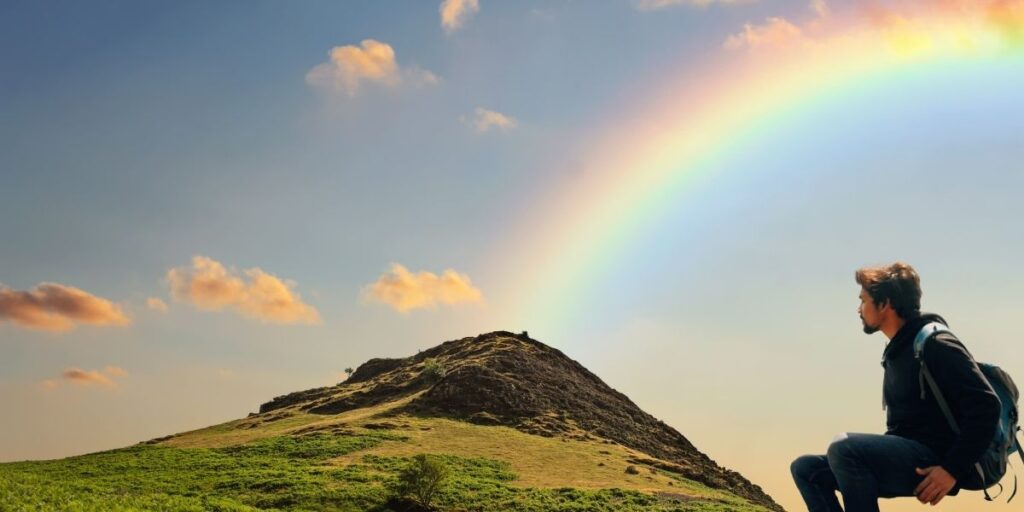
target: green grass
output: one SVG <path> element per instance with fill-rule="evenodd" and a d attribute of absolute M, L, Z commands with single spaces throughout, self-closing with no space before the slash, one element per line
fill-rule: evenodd
<path fill-rule="evenodd" d="M 215 449 L 170 447 L 142 445 L 54 461 L 25 462 L 0 465 L 0 504 L 12 510 L 218 510 L 286 509 L 331 510 L 365 510 L 387 499 L 384 490 L 370 478 L 349 478 L 336 468 L 320 464 L 326 459 L 369 447 L 397 436 L 383 432 L 349 436 L 271 437 L 248 444 Z"/>
<path fill-rule="evenodd" d="M 405 431 L 369 430 L 347 434 L 261 437 L 243 444 L 209 447 L 182 447 L 162 445 L 140 445 L 59 460 L 0 464 L 0 511 L 242 511 L 263 510 L 384 511 L 399 473 L 410 461 L 411 455 L 384 455 L 372 453 L 379 447 L 413 444 Z M 765 510 L 723 492 L 715 500 L 679 495 L 681 502 L 632 489 L 557 487 L 522 487 L 512 464 L 495 458 L 457 455 L 429 450 L 441 457 L 452 475 L 435 500 L 441 511 L 505 510 L 526 511 L 630 511 L 761 512 Z M 552 467 L 553 474 L 564 469 Z"/>

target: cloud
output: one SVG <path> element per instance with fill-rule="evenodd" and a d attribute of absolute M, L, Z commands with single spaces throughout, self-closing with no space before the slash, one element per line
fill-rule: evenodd
<path fill-rule="evenodd" d="M 479 303 L 483 301 L 482 293 L 472 285 L 470 278 L 451 269 L 445 270 L 441 276 L 426 271 L 413 274 L 400 264 L 392 264 L 391 272 L 382 274 L 376 282 L 365 287 L 363 291 L 364 300 L 382 303 L 390 306 L 396 310 L 403 313 L 416 309 L 428 308 L 433 309 L 439 304 L 452 305 L 462 303 Z"/>
<path fill-rule="evenodd" d="M 752 50 L 761 49 L 803 47 L 826 51 L 830 44 L 846 45 L 884 43 L 896 57 L 906 58 L 937 52 L 976 53 L 980 51 L 1001 51 L 1018 48 L 1024 43 L 1024 0 L 909 0 L 898 2 L 867 2 L 834 14 L 827 0 L 809 0 L 808 8 L 812 15 L 798 24 L 781 17 L 771 17 L 761 24 L 746 24 L 742 31 L 729 37 L 722 46 L 732 49 L 745 48 Z"/>
<path fill-rule="evenodd" d="M 258 268 L 251 268 L 243 272 L 244 276 L 239 275 L 234 269 L 228 270 L 220 262 L 204 256 L 196 255 L 192 260 L 192 266 L 172 268 L 166 273 L 166 280 L 170 286 L 172 298 L 177 301 L 190 302 L 200 310 L 215 311 L 231 308 L 246 316 L 266 323 L 291 324 L 301 323 L 316 324 L 320 323 L 319 313 L 316 309 L 302 302 L 301 298 L 294 290 L 295 282 L 283 280 Z"/>
<path fill-rule="evenodd" d="M 729 37 L 724 44 L 726 48 L 735 49 L 745 47 L 754 48 L 764 46 L 786 46 L 802 39 L 803 33 L 801 29 L 783 18 L 770 16 L 764 24 L 759 25 L 745 24 L 742 31 Z"/>
<path fill-rule="evenodd" d="M 168 312 L 168 305 L 162 300 L 158 298 L 154 297 L 148 297 L 146 303 L 147 307 L 152 310 L 164 313 Z"/>
<path fill-rule="evenodd" d="M 111 376 L 116 377 L 122 377 L 127 376 L 127 372 L 122 368 L 115 366 L 107 366 L 104 368 L 104 372 Z"/>
<path fill-rule="evenodd" d="M 655 10 L 682 5 L 697 7 L 705 7 L 714 4 L 731 5 L 752 3 L 758 0 L 635 0 L 634 4 L 636 8 L 642 11 L 648 11 Z"/>
<path fill-rule="evenodd" d="M 403 83 L 410 83 L 416 85 L 434 85 L 440 80 L 431 72 L 415 68 L 403 69 L 397 64 L 394 50 L 390 45 L 371 39 L 364 39 L 359 46 L 348 45 L 334 47 L 328 52 L 329 60 L 316 66 L 306 74 L 306 82 L 312 86 L 345 93 L 350 96 L 355 96 L 361 88 L 363 83 L 372 83 L 388 87 L 395 87 Z"/>
<path fill-rule="evenodd" d="M 59 385 L 58 381 L 51 379 L 46 379 L 41 382 L 40 385 L 44 390 L 49 390 L 56 389 Z"/>
<path fill-rule="evenodd" d="M 479 12 L 479 5 L 478 0 L 444 0 L 441 4 L 439 9 L 442 27 L 449 34 L 461 28 L 475 13 Z"/>
<path fill-rule="evenodd" d="M 825 0 L 811 0 L 810 5 L 810 9 L 815 13 L 817 17 L 822 18 L 828 17 L 830 11 L 828 6 Z"/>
<path fill-rule="evenodd" d="M 108 300 L 95 296 L 75 287 L 54 283 L 41 283 L 32 290 L 20 291 L 0 285 L 0 321 L 9 321 L 15 325 L 26 328 L 59 332 L 71 330 L 79 323 L 101 326 L 124 326 L 131 323 L 121 307 Z"/>
<path fill-rule="evenodd" d="M 475 110 L 475 116 L 471 123 L 477 132 L 483 133 L 493 129 L 497 129 L 503 131 L 508 131 L 518 126 L 518 121 L 510 116 L 497 112 L 478 107 Z M 464 123 L 467 120 L 463 119 Z"/>
<path fill-rule="evenodd" d="M 102 372 L 94 370 L 89 371 L 74 367 L 67 368 L 62 372 L 61 376 L 64 380 L 68 380 L 73 384 L 81 386 L 101 386 L 111 388 L 116 388 L 117 384 L 112 378 L 120 378 L 126 376 L 127 372 L 120 367 L 112 366 L 106 366 Z M 49 379 L 42 383 L 48 389 L 53 389 L 57 387 L 57 382 Z"/>

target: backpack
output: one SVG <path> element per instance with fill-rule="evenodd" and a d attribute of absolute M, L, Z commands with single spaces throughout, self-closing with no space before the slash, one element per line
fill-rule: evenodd
<path fill-rule="evenodd" d="M 964 482 L 960 488 L 971 490 L 983 490 L 987 501 L 993 500 L 986 489 L 997 484 L 1000 490 L 996 497 L 1002 493 L 1002 486 L 999 482 L 1005 474 L 1010 455 L 1016 451 L 1024 462 L 1024 450 L 1017 439 L 1017 434 L 1022 428 L 1018 425 L 1019 413 L 1017 405 L 1019 394 L 1018 389 L 1008 374 L 997 366 L 985 363 L 977 363 L 979 368 L 999 398 L 1001 408 L 1000 415 L 995 435 L 989 447 L 975 466 L 980 480 L 976 482 Z M 960 431 L 955 419 L 925 363 L 922 357 L 926 341 L 938 333 L 944 332 L 952 334 L 946 326 L 938 322 L 931 322 L 921 328 L 914 340 L 914 354 L 920 365 L 921 399 L 925 399 L 923 382 L 927 382 L 940 408 L 954 433 L 959 435 Z M 1014 473 L 1014 489 L 1007 501 L 1012 500 L 1017 491 L 1017 477 Z"/>

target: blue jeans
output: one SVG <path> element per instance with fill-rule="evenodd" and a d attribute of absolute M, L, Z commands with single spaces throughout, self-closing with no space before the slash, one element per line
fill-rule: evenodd
<path fill-rule="evenodd" d="M 836 496 L 836 490 L 841 491 L 846 512 L 879 512 L 878 499 L 913 495 L 914 490 L 924 477 L 916 474 L 915 468 L 939 465 L 939 458 L 930 448 L 916 441 L 892 435 L 848 433 L 839 435 L 829 446 L 826 455 L 803 455 L 792 462 L 791 471 L 797 486 L 810 512 L 844 512 Z"/>

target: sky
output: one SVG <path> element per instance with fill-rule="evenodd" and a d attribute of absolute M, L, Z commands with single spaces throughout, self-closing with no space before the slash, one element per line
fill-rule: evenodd
<path fill-rule="evenodd" d="M 805 509 L 788 472 L 791 460 L 804 453 L 823 453 L 837 432 L 884 432 L 879 361 L 886 338 L 861 332 L 856 268 L 905 260 L 921 273 L 924 310 L 941 313 L 976 358 L 1024 376 L 1014 321 L 1022 307 L 1024 168 L 1024 1 L 735 1 L 695 0 L 348 2 L 13 2 L 0 4 L 0 402 L 0 461 L 57 458 L 107 449 L 243 417 L 277 395 L 344 381 L 346 370 L 374 357 L 404 357 L 448 340 L 499 330 L 524 331 L 579 361 L 645 410 L 674 427 L 714 460 L 759 484 L 789 511 Z M 939 505 L 946 511 L 1008 510 L 1006 503 L 984 504 L 980 493 L 964 493 Z M 919 510 L 915 499 L 883 501 L 883 511 Z"/>

